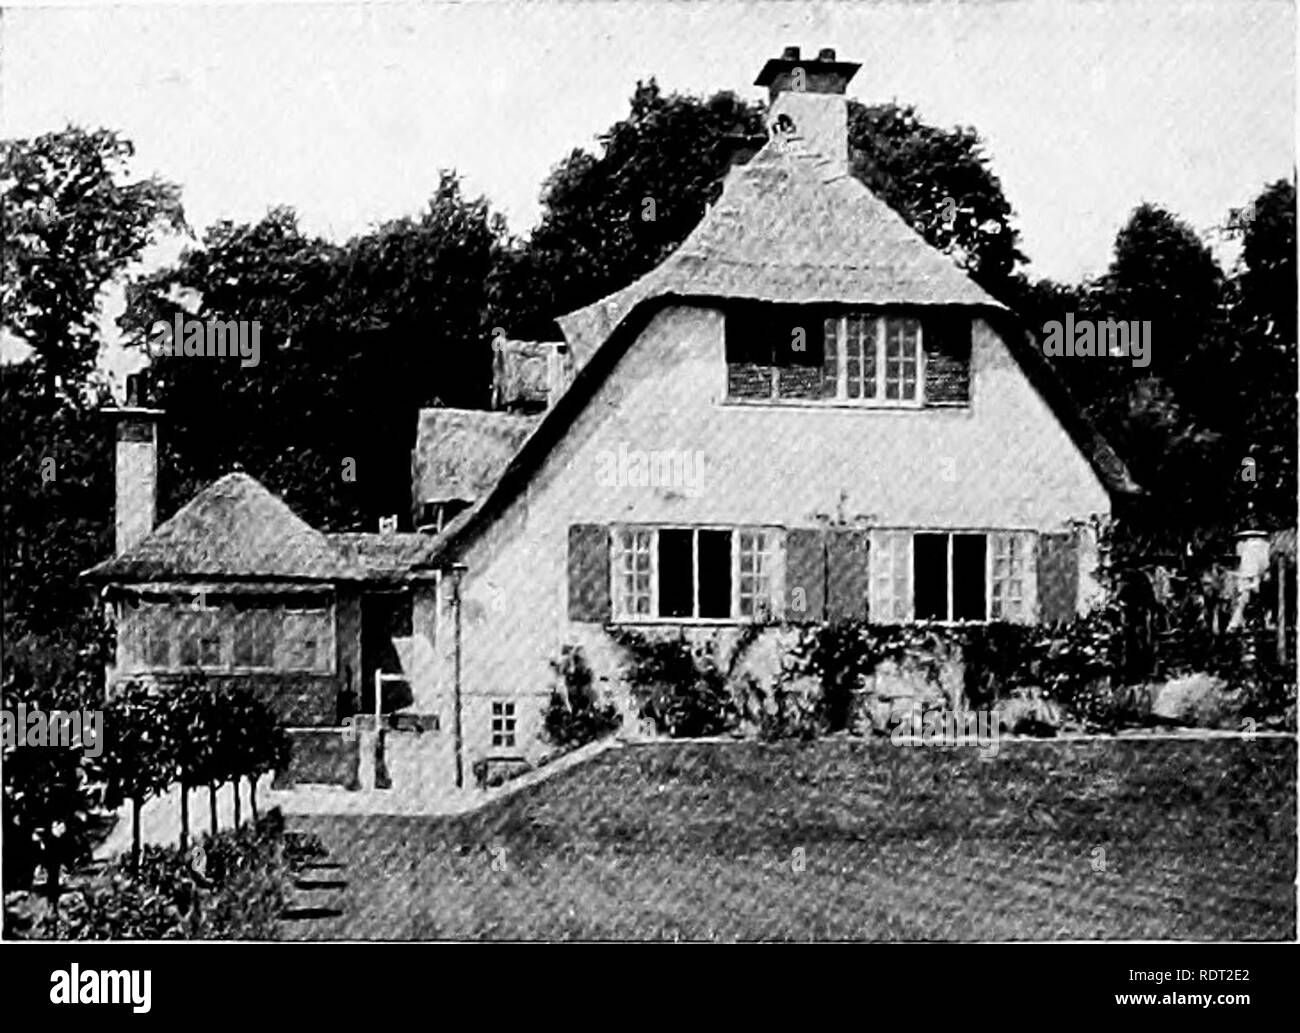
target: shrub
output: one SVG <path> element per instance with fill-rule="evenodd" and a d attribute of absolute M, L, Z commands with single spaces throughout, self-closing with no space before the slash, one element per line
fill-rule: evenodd
<path fill-rule="evenodd" d="M 1012 690 L 1037 683 L 1034 661 L 1035 646 L 1042 638 L 1043 630 L 1034 626 L 996 622 L 984 625 L 973 625 L 962 630 L 961 645 L 964 673 L 963 691 L 968 705 L 973 708 L 984 708 L 1009 695 Z"/>
<path fill-rule="evenodd" d="M 809 692 L 809 684 L 816 685 L 811 679 L 779 679 L 770 690 L 766 689 L 754 678 L 746 681 L 740 693 L 739 707 L 744 720 L 756 728 L 759 738 L 765 741 L 788 739 L 812 740 L 825 730 L 823 699 L 821 691 Z"/>
<path fill-rule="evenodd" d="M 3 747 L 3 882 L 10 889 L 28 888 L 39 865 L 46 873 L 46 891 L 57 908 L 63 872 L 90 858 L 91 830 L 100 802 L 100 762 L 88 759 L 80 746 L 28 748 L 15 739 Z M 77 636 L 71 634 L 53 639 L 20 638 L 13 653 L 6 654 L 0 686 L 0 706 L 13 711 L 21 704 L 41 710 L 95 708 L 103 704 L 96 690 L 102 679 L 102 659 L 94 646 L 81 648 Z M 38 648 L 42 642 L 49 642 L 51 654 L 43 657 Z"/>
<path fill-rule="evenodd" d="M 846 730 L 852 726 L 856 703 L 865 681 L 886 661 L 909 662 L 920 669 L 928 682 L 938 685 L 943 657 L 961 637 L 960 629 L 924 625 L 881 625 L 855 621 L 829 623 L 805 629 L 794 647 L 787 668 L 787 675 L 795 677 L 806 675 L 819 679 L 821 684 L 820 718 L 830 732 Z"/>
<path fill-rule="evenodd" d="M 1123 692 L 1117 675 L 1122 669 L 1125 630 L 1120 609 L 1106 604 L 1060 627 L 1043 629 L 1032 650 L 1034 667 L 1045 696 L 1061 705 L 1066 712 L 1091 730 L 1112 731 L 1129 717 L 1128 694 Z"/>
<path fill-rule="evenodd" d="M 75 903 L 67 911 L 57 932 L 49 919 L 34 924 L 29 935 L 84 940 L 115 939 L 274 939 L 296 857 L 288 848 L 281 815 L 276 809 L 255 824 L 207 837 L 188 852 L 169 846 L 146 845 L 135 867 L 120 859 L 89 879 L 84 887 L 69 895 Z"/>
<path fill-rule="evenodd" d="M 615 633 L 616 641 L 630 652 L 623 675 L 639 701 L 641 715 L 653 723 L 658 733 L 674 738 L 718 735 L 737 725 L 738 712 L 727 686 L 727 676 L 707 646 L 693 645 L 682 635 L 666 639 L 648 638 L 628 629 L 618 629 Z"/>
<path fill-rule="evenodd" d="M 544 733 L 547 741 L 564 748 L 574 748 L 608 735 L 619 727 L 621 718 L 613 704 L 599 701 L 594 685 L 594 676 L 580 647 L 564 646 L 559 660 L 552 660 L 551 665 L 561 683 L 554 688 L 544 717 Z"/>

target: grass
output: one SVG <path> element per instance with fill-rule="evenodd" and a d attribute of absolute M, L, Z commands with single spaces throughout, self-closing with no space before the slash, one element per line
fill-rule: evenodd
<path fill-rule="evenodd" d="M 834 740 L 810 744 L 649 745 L 624 747 L 475 814 L 455 818 L 321 817 L 291 819 L 293 827 L 320 833 L 346 886 L 333 889 L 319 920 L 283 924 L 288 938 L 718 939 L 1293 939 L 1295 934 L 1295 740 L 1004 742 L 996 760 L 982 762 L 970 748 L 894 747 L 883 741 Z"/>

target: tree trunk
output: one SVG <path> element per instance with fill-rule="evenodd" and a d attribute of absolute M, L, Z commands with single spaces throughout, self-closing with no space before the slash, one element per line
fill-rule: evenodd
<path fill-rule="evenodd" d="M 141 810 L 144 803 L 140 797 L 134 797 L 132 801 L 132 846 L 131 865 L 133 870 L 139 870 L 142 844 L 141 821 Z"/>
<path fill-rule="evenodd" d="M 209 783 L 210 834 L 215 837 L 218 830 L 218 807 L 217 782 Z"/>
<path fill-rule="evenodd" d="M 231 782 L 231 786 L 233 794 L 233 814 L 234 828 L 238 830 L 241 823 L 241 804 L 239 779 L 237 775 Z"/>
<path fill-rule="evenodd" d="M 180 784 L 181 795 L 180 810 L 180 838 L 179 842 L 181 853 L 187 853 L 189 844 L 188 823 L 189 819 L 188 786 L 183 779 Z"/>
<path fill-rule="evenodd" d="M 61 893 L 60 878 L 61 864 L 57 858 L 47 858 L 47 895 L 51 911 L 52 929 L 52 935 L 57 939 L 59 926 L 59 900 Z"/>

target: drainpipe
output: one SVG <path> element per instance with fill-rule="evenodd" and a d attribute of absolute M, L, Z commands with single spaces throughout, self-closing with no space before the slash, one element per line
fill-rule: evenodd
<path fill-rule="evenodd" d="M 462 632 L 461 609 L 461 580 L 466 569 L 464 565 L 454 564 L 446 572 L 450 580 L 450 595 L 453 641 L 453 692 L 454 714 L 453 720 L 455 759 L 455 784 L 458 789 L 464 786 L 463 732 L 462 725 Z"/>

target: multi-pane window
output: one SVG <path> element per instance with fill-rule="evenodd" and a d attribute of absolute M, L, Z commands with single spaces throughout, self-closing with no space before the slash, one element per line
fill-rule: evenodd
<path fill-rule="evenodd" d="M 331 645 L 329 611 L 322 609 L 291 609 L 284 612 L 276 659 L 276 667 L 283 670 L 316 671 L 329 669 L 328 652 Z"/>
<path fill-rule="evenodd" d="M 221 642 L 221 612 L 217 607 L 207 605 L 205 600 L 197 600 L 192 603 L 180 605 L 176 622 L 179 633 L 176 652 L 179 666 L 209 668 L 223 666 Z"/>
<path fill-rule="evenodd" d="M 198 663 L 200 667 L 217 667 L 223 664 L 222 635 L 223 631 L 222 621 L 223 614 L 219 609 L 213 607 L 204 610 L 197 623 Z"/>
<path fill-rule="evenodd" d="M 491 744 L 493 748 L 513 748 L 516 744 L 516 704 L 512 701 L 492 701 L 491 706 Z"/>
<path fill-rule="evenodd" d="M 999 533 L 992 536 L 991 609 L 991 619 L 1018 622 L 1026 620 L 1028 616 L 1028 592 L 1029 588 L 1027 555 L 1031 541 L 1027 535 L 1015 533 Z"/>
<path fill-rule="evenodd" d="M 233 626 L 233 665 L 238 668 L 270 669 L 274 667 L 275 627 L 273 612 L 263 608 L 250 607 L 236 611 Z"/>
<path fill-rule="evenodd" d="M 920 324 L 913 319 L 887 318 L 878 321 L 884 340 L 884 377 L 877 387 L 883 387 L 886 401 L 920 401 L 918 376 L 920 367 L 921 339 Z"/>
<path fill-rule="evenodd" d="M 165 608 L 157 606 L 146 606 L 137 611 L 142 634 L 141 653 L 145 665 L 151 668 L 166 668 L 170 665 L 172 630 L 169 615 Z"/>
<path fill-rule="evenodd" d="M 872 567 L 870 613 L 871 620 L 880 623 L 906 622 L 912 619 L 911 535 L 905 532 L 879 531 L 873 534 L 871 550 L 871 563 Z"/>
<path fill-rule="evenodd" d="M 288 606 L 272 601 L 209 597 L 145 600 L 124 609 L 122 643 L 127 652 L 123 662 L 132 671 L 175 671 L 193 668 L 219 672 L 274 670 L 328 673 L 334 670 L 333 612 L 326 606 Z"/>
<path fill-rule="evenodd" d="M 826 316 L 824 308 L 786 305 L 738 304 L 727 313 L 724 331 L 728 375 L 727 392 L 730 399 L 758 401 L 818 401 L 901 407 L 921 405 L 924 394 L 924 357 L 921 320 L 908 316 L 860 312 Z"/>
<path fill-rule="evenodd" d="M 738 567 L 737 586 L 739 613 L 742 617 L 763 619 L 770 616 L 773 593 L 772 577 L 773 571 L 772 534 L 763 530 L 740 530 L 736 538 Z"/>
<path fill-rule="evenodd" d="M 653 535 L 649 529 L 627 529 L 615 531 L 614 554 L 614 575 L 616 582 L 615 597 L 619 604 L 616 614 L 622 617 L 649 616 L 653 611 L 654 597 L 652 579 L 651 554 Z"/>
<path fill-rule="evenodd" d="M 1024 622 L 1034 620 L 1036 588 L 1032 563 L 1035 536 L 1028 532 L 996 532 L 992 533 L 878 531 L 873 534 L 871 555 L 872 575 L 871 620 L 883 623 L 914 620 Z"/>
<path fill-rule="evenodd" d="M 615 528 L 613 535 L 612 583 L 615 619 L 716 620 L 762 620 L 773 612 L 773 600 L 779 597 L 777 549 L 778 537 L 773 529 L 751 528 Z"/>
<path fill-rule="evenodd" d="M 823 398 L 900 405 L 919 403 L 922 399 L 922 335 L 920 321 L 905 317 L 850 314 L 826 319 L 824 323 Z"/>
<path fill-rule="evenodd" d="M 876 397 L 877 373 L 877 320 L 867 316 L 852 315 L 824 320 L 823 397 L 851 400 L 872 399 Z"/>

